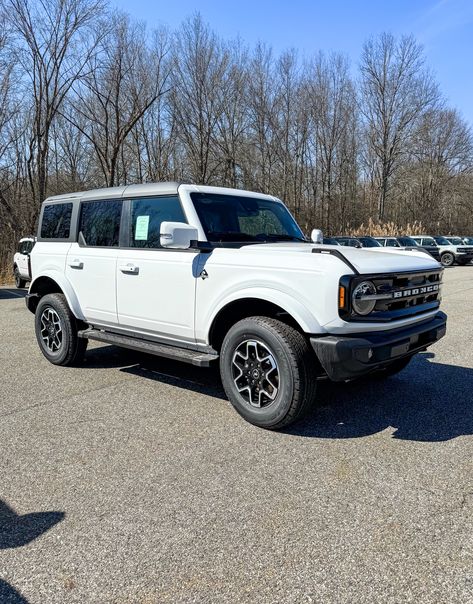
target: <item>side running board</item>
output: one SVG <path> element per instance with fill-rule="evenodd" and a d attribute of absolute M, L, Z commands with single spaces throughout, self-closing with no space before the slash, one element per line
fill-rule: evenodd
<path fill-rule="evenodd" d="M 102 342 L 170 359 L 188 363 L 200 367 L 209 367 L 211 362 L 218 359 L 218 355 L 217 351 L 211 352 L 187 349 L 127 336 L 99 330 L 93 328 L 89 328 L 78 332 L 79 337 Z"/>

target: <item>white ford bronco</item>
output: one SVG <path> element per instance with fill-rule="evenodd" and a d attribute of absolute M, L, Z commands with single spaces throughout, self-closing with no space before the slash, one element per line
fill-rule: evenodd
<path fill-rule="evenodd" d="M 309 242 L 284 204 L 275 197 L 246 191 L 173 183 L 160 183 L 117 187 L 52 197 L 43 202 L 36 244 L 31 253 L 33 279 L 27 297 L 27 306 L 35 315 L 36 338 L 42 352 L 49 361 L 60 366 L 79 363 L 90 339 L 204 366 L 218 360 L 224 389 L 235 409 L 252 424 L 271 429 L 281 428 L 301 417 L 315 400 L 317 379 L 348 381 L 367 374 L 390 376 L 404 368 L 416 352 L 424 350 L 446 333 L 446 315 L 440 311 L 442 268 L 434 259 L 421 252 L 398 253 L 319 244 L 321 233 L 316 231 Z"/>

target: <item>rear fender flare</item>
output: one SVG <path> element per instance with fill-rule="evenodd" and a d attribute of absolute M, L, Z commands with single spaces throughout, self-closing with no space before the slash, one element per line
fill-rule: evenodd
<path fill-rule="evenodd" d="M 76 294 L 70 282 L 63 274 L 56 270 L 48 270 L 43 272 L 32 281 L 29 290 L 29 294 L 34 294 L 42 278 L 49 278 L 57 284 L 66 298 L 69 307 L 76 318 L 82 321 L 86 321 L 84 316 Z"/>

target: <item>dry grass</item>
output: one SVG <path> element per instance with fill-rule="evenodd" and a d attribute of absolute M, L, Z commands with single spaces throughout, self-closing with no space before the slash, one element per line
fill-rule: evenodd
<path fill-rule="evenodd" d="M 14 279 L 13 274 L 11 271 L 7 270 L 2 270 L 4 271 L 0 271 L 0 285 L 10 285 L 14 283 Z"/>
<path fill-rule="evenodd" d="M 370 218 L 366 225 L 363 224 L 356 228 L 348 229 L 348 234 L 355 237 L 364 235 L 375 236 L 389 236 L 412 235 L 418 235 L 423 234 L 424 228 L 421 222 L 408 223 L 404 226 L 401 226 L 393 222 L 387 222 L 383 223 L 377 222 Z"/>

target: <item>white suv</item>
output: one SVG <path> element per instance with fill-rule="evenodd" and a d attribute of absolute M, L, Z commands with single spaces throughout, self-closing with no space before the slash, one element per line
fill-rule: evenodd
<path fill-rule="evenodd" d="M 423 246 L 437 246 L 440 256 L 440 260 L 443 266 L 448 267 L 453 266 L 456 262 L 461 265 L 468 264 L 473 258 L 473 246 L 457 245 L 452 244 L 447 238 L 440 236 L 419 236 L 417 235 L 412 237 L 416 242 Z"/>
<path fill-rule="evenodd" d="M 31 281 L 30 255 L 35 243 L 35 237 L 25 237 L 20 239 L 16 253 L 14 254 L 13 267 L 16 288 L 24 288 L 29 281 Z"/>
<path fill-rule="evenodd" d="M 404 368 L 415 353 L 425 349 L 445 334 L 447 316 L 439 311 L 442 270 L 439 264 L 422 252 L 405 254 L 321 245 L 307 240 L 285 205 L 275 197 L 246 191 L 170 183 L 118 187 L 48 198 L 42 205 L 37 243 L 31 256 L 34 277 L 26 303 L 35 316 L 36 337 L 42 352 L 50 362 L 66 366 L 81 361 L 89 338 L 203 366 L 218 360 L 224 389 L 238 413 L 258 426 L 276 430 L 301 417 L 314 401 L 318 378 L 346 381 L 370 373 L 388 377 Z M 316 232 L 313 238 L 319 241 L 322 233 Z"/>

